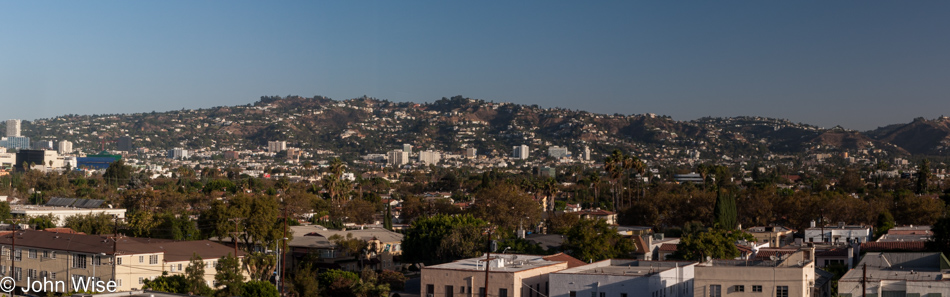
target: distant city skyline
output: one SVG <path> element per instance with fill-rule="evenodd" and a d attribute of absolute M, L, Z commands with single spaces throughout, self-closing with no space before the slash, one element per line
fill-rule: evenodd
<path fill-rule="evenodd" d="M 325 96 L 338 100 L 367 96 L 396 101 L 429 102 L 456 95 L 493 101 L 623 114 L 655 113 L 686 121 L 702 117 L 760 116 L 785 119 L 829 128 L 837 125 L 861 131 L 924 117 L 930 119 L 950 114 L 950 27 L 949 2 L 821 1 L 764 3 L 751 1 L 670 3 L 617 1 L 593 2 L 542 1 L 474 3 L 414 2 L 327 2 L 297 1 L 270 3 L 246 1 L 80 2 L 0 2 L 0 25 L 7 29 L 0 39 L 0 120 L 49 118 L 66 114 L 134 113 L 248 104 L 265 95 Z"/>

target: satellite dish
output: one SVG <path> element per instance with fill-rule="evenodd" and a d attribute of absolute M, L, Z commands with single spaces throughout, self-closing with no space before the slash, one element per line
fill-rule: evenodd
<path fill-rule="evenodd" d="M 773 261 L 775 261 L 779 258 L 775 255 L 771 255 L 773 256 L 770 256 L 770 259 Z"/>

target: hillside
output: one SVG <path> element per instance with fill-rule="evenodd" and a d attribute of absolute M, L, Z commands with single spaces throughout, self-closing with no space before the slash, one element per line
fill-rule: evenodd
<path fill-rule="evenodd" d="M 780 119 L 756 117 L 704 118 L 691 121 L 676 121 L 669 117 L 650 114 L 624 115 L 597 114 L 583 111 L 484 101 L 457 96 L 428 103 L 395 102 L 367 97 L 338 101 L 323 97 L 265 96 L 253 104 L 160 112 L 107 115 L 72 115 L 23 123 L 24 134 L 35 140 L 72 140 L 76 147 L 89 152 L 110 147 L 116 138 L 126 135 L 132 137 L 135 146 L 158 150 L 180 147 L 191 149 L 210 148 L 217 150 L 262 149 L 268 141 L 285 140 L 291 146 L 313 151 L 328 150 L 348 158 L 370 153 L 381 153 L 410 142 L 416 150 L 433 149 L 458 154 L 464 147 L 476 147 L 481 154 L 509 155 L 512 146 L 524 144 L 540 149 L 553 145 L 565 146 L 577 153 L 585 144 L 596 152 L 605 153 L 616 148 L 624 148 L 646 158 L 673 160 L 686 157 L 686 151 L 697 151 L 705 158 L 715 159 L 723 156 L 753 158 L 773 154 L 791 154 L 879 149 L 892 154 L 945 154 L 950 130 L 947 119 L 931 121 L 920 119 L 906 125 L 888 127 L 865 133 L 837 128 L 825 129 Z"/>

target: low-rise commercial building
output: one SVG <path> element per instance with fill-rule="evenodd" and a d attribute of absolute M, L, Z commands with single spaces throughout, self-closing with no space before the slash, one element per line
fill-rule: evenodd
<path fill-rule="evenodd" d="M 548 296 L 550 283 L 548 274 L 569 268 L 569 263 L 576 265 L 584 263 L 563 254 L 550 256 L 507 254 L 492 254 L 490 259 L 484 257 L 465 259 L 453 262 L 425 267 L 421 270 L 421 290 L 422 296 L 433 297 L 437 296 L 460 297 L 467 297 L 484 296 L 485 292 L 494 297 L 521 297 Z M 486 291 L 486 267 L 489 286 Z"/>
<path fill-rule="evenodd" d="M 659 261 L 649 261 L 618 259 L 611 259 L 554 272 L 549 275 L 551 297 L 600 296 L 629 297 L 638 296 L 657 296 L 678 297 L 693 296 L 693 277 L 695 262 Z"/>
<path fill-rule="evenodd" d="M 815 296 L 825 296 L 830 289 L 829 282 L 816 272 L 812 249 L 802 249 L 797 252 L 783 256 L 774 260 L 713 260 L 698 264 L 694 269 L 694 289 L 696 296 L 773 296 L 777 297 L 800 296 L 806 297 Z"/>
<path fill-rule="evenodd" d="M 945 296 L 950 295 L 950 273 L 947 272 L 950 267 L 950 261 L 940 253 L 866 253 L 856 267 L 848 272 L 838 282 L 838 296 L 844 297 L 861 296 L 909 296 L 928 297 Z"/>

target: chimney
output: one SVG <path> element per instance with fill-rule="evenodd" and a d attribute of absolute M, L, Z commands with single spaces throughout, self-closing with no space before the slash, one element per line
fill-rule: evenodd
<path fill-rule="evenodd" d="M 816 226 L 816 222 L 815 220 L 811 220 L 810 222 L 810 226 L 811 228 L 815 228 Z"/>

